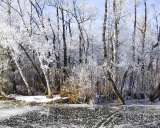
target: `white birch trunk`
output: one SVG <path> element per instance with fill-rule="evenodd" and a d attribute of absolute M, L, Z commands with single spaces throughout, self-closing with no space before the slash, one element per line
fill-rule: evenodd
<path fill-rule="evenodd" d="M 17 61 L 16 57 L 11 50 L 12 54 L 12 58 L 13 58 L 19 72 L 26 87 L 28 92 L 28 95 L 31 95 L 31 90 L 29 85 L 26 79 L 20 66 L 18 62 Z"/>

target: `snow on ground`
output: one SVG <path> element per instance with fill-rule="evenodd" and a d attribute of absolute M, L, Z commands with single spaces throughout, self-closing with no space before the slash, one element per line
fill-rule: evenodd
<path fill-rule="evenodd" d="M 27 103 L 32 103 L 30 102 L 39 103 L 46 103 L 53 102 L 59 100 L 64 100 L 68 98 L 66 97 L 61 97 L 60 95 L 56 95 L 52 98 L 48 98 L 47 96 L 28 96 L 14 95 L 10 95 L 9 97 L 13 98 L 18 101 L 23 101 Z"/>
<path fill-rule="evenodd" d="M 29 112 L 29 111 L 38 110 L 41 108 L 37 106 L 22 106 L 24 107 L 20 106 L 22 107 L 15 107 L 9 108 L 5 107 L 0 109 L 0 120 L 3 119 L 9 118 L 9 117 L 17 115 L 21 115 L 21 114 Z"/>
<path fill-rule="evenodd" d="M 133 128 L 135 127 L 131 124 L 121 124 L 119 125 L 115 125 L 114 128 Z"/>
<path fill-rule="evenodd" d="M 160 101 L 158 101 L 158 100 L 153 103 L 152 103 L 147 99 L 143 100 L 126 100 L 126 105 L 118 105 L 116 102 L 104 104 L 101 105 L 101 104 L 96 105 L 98 104 L 63 104 L 61 105 L 59 104 L 60 107 L 84 107 L 93 108 L 103 106 L 101 107 L 107 106 L 113 109 L 118 109 L 122 107 L 126 108 L 133 107 L 141 107 L 153 109 L 160 109 Z M 62 97 L 59 95 L 54 95 L 53 98 L 49 98 L 46 96 L 40 96 L 42 95 L 36 96 L 30 96 L 14 95 L 9 95 L 9 97 L 15 99 L 17 101 L 21 101 L 27 103 L 49 103 L 64 100 L 68 99 L 68 97 Z"/>
<path fill-rule="evenodd" d="M 93 109 L 97 107 L 100 107 L 102 105 L 96 105 L 83 103 L 81 104 L 57 104 L 53 105 L 56 107 L 65 108 L 84 108 Z"/>
<path fill-rule="evenodd" d="M 150 101 L 146 99 L 147 100 L 128 100 L 126 101 L 126 105 L 124 105 L 122 106 L 129 107 L 143 107 L 153 109 L 160 109 L 160 101 L 158 101 L 158 100 L 154 102 L 150 102 Z"/>

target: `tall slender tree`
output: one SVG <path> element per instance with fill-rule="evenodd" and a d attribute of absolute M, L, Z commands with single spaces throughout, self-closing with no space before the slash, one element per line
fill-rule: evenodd
<path fill-rule="evenodd" d="M 107 47 L 106 40 L 107 42 L 106 35 L 106 29 L 107 25 L 106 27 L 107 23 L 107 19 L 108 7 L 108 0 L 105 0 L 105 10 L 104 15 L 103 28 L 102 40 L 103 42 L 104 56 L 104 60 L 108 59 L 107 58 Z"/>

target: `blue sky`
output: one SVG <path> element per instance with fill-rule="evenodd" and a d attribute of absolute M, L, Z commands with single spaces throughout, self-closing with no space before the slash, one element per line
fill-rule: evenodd
<path fill-rule="evenodd" d="M 104 7 L 105 0 L 87 0 L 88 2 L 93 4 L 98 8 L 100 9 Z M 155 4 L 156 6 L 160 6 L 160 0 L 147 0 L 148 5 Z M 142 0 L 136 0 L 142 2 L 144 1 Z M 134 0 L 128 0 L 129 2 L 132 1 L 131 2 Z M 127 0 L 126 0 L 126 1 L 127 1 Z"/>
<path fill-rule="evenodd" d="M 98 14 L 97 19 L 97 21 L 100 25 L 100 22 L 103 22 L 103 19 L 102 21 L 104 14 L 104 8 L 105 0 L 86 0 L 88 3 L 93 5 L 97 8 Z M 154 5 L 156 10 L 160 13 L 160 0 L 147 0 L 147 6 L 148 16 L 148 20 L 152 20 L 153 18 L 153 12 L 154 14 L 153 5 Z M 127 5 L 126 6 L 128 7 L 125 7 L 127 11 L 128 10 L 130 13 L 133 9 L 134 11 L 134 0 L 125 0 L 123 1 L 127 1 Z M 140 16 L 144 14 L 144 7 L 143 0 L 136 0 L 139 2 L 138 9 L 138 13 Z"/>
<path fill-rule="evenodd" d="M 95 8 L 96 6 L 100 14 L 104 12 L 104 6 L 105 0 L 87 0 L 88 2 L 94 5 L 95 5 Z M 157 9 L 158 7 L 160 11 L 160 0 L 147 0 L 147 4 L 149 9 L 152 8 L 152 4 L 153 6 L 154 4 Z M 140 6 L 138 7 L 143 9 L 143 0 L 136 0 L 138 1 L 142 4 L 138 5 Z M 130 1 L 131 1 L 131 4 L 127 6 L 131 6 L 132 3 L 133 5 L 133 0 L 129 0 L 125 0 L 128 1 L 130 4 Z"/>

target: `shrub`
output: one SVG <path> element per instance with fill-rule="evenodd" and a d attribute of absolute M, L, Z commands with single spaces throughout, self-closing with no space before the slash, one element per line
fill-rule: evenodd
<path fill-rule="evenodd" d="M 78 86 L 69 84 L 67 85 L 63 85 L 61 88 L 60 95 L 63 97 L 68 97 L 69 99 L 69 103 L 78 103 L 79 102 L 80 94 L 80 90 Z"/>

